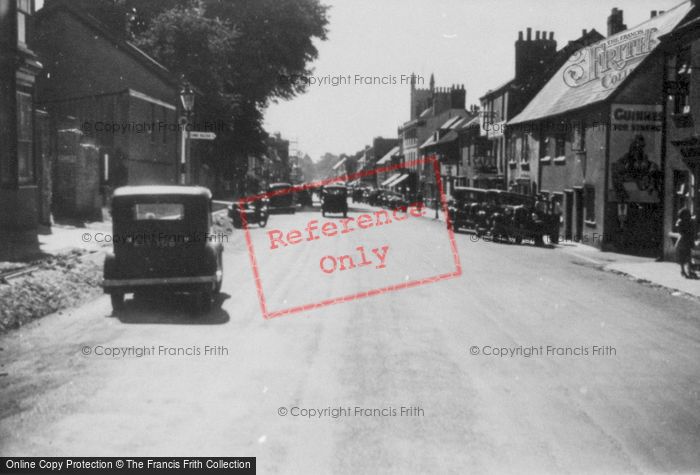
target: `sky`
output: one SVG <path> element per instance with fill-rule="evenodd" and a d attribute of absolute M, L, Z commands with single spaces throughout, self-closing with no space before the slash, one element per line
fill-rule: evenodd
<path fill-rule="evenodd" d="M 331 7 L 328 40 L 317 44 L 319 56 L 313 64 L 314 74 L 309 80 L 321 81 L 326 77 L 351 77 L 335 87 L 329 84 L 311 84 L 306 93 L 291 100 L 270 105 L 265 114 L 265 128 L 270 132 L 279 132 L 293 142 L 291 147 L 309 155 L 315 160 L 325 153 L 355 153 L 378 136 L 397 137 L 397 127 L 409 119 L 409 85 L 401 82 L 401 75 L 408 76 L 413 72 L 424 79 L 424 87 L 428 86 L 430 74 L 434 74 L 437 88 L 463 83 L 467 92 L 467 104 L 477 104 L 485 92 L 511 79 L 514 74 L 514 44 L 519 32 L 531 27 L 533 31 L 553 31 L 558 49 L 582 35 L 582 29 L 595 29 L 605 36 L 607 31 L 607 18 L 614 7 L 624 10 L 624 23 L 630 28 L 649 19 L 651 10 L 667 10 L 679 4 L 682 0 L 370 0 L 320 0 Z M 363 80 L 356 80 L 356 75 L 382 77 L 390 84 L 368 84 Z"/>

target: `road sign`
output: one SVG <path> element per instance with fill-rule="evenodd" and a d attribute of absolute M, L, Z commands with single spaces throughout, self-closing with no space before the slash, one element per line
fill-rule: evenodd
<path fill-rule="evenodd" d="M 206 132 L 192 131 L 190 132 L 189 133 L 189 138 L 195 140 L 213 140 L 216 138 L 216 134 L 212 132 Z"/>

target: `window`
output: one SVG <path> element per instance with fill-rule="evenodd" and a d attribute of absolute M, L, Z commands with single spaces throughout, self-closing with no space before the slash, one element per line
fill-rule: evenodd
<path fill-rule="evenodd" d="M 17 0 L 17 40 L 19 44 L 26 45 L 27 33 L 27 20 L 28 16 L 32 14 L 31 7 L 31 0 Z"/>
<path fill-rule="evenodd" d="M 550 152 L 549 151 L 549 138 L 547 134 L 547 127 L 544 122 L 539 125 L 539 145 L 538 149 L 539 157 L 537 158 L 542 158 L 548 156 Z"/>
<path fill-rule="evenodd" d="M 134 220 L 184 220 L 184 205 L 180 203 L 137 203 L 134 207 Z"/>
<path fill-rule="evenodd" d="M 692 71 L 691 62 L 691 54 L 690 47 L 686 47 L 679 52 L 675 61 L 675 72 L 676 86 L 674 95 L 674 114 L 684 114 L 689 112 L 689 96 L 691 72 Z"/>
<path fill-rule="evenodd" d="M 161 110 L 162 110 L 162 124 L 158 125 L 161 127 L 162 136 L 161 139 L 163 144 L 167 144 L 167 119 L 168 121 L 167 114 L 167 109 L 163 107 Z"/>
<path fill-rule="evenodd" d="M 528 133 L 524 133 L 522 138 L 521 153 L 521 161 L 524 162 L 529 162 L 530 158 L 530 144 L 529 135 Z"/>
<path fill-rule="evenodd" d="M 554 157 L 560 157 L 565 156 L 566 152 L 566 131 L 557 131 L 555 138 L 555 146 Z"/>
<path fill-rule="evenodd" d="M 585 151 L 585 125 L 583 121 L 574 121 L 573 125 L 572 134 L 572 150 L 578 151 L 582 152 Z"/>
<path fill-rule="evenodd" d="M 151 112 L 151 119 L 150 124 L 148 127 L 148 132 L 150 137 L 150 141 L 153 143 L 155 142 L 156 128 L 156 105 L 152 103 L 150 104 Z"/>
<path fill-rule="evenodd" d="M 592 223 L 596 221 L 595 206 L 595 187 L 591 185 L 585 185 L 584 190 L 585 220 Z"/>
<path fill-rule="evenodd" d="M 17 92 L 17 152 L 18 176 L 20 183 L 29 183 L 34 181 L 34 164 L 32 143 L 33 137 L 33 111 L 32 96 L 26 93 Z"/>

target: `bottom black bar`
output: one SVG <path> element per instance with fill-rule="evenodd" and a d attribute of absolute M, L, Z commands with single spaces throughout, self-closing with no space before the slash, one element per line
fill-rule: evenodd
<path fill-rule="evenodd" d="M 55 473 L 84 474 L 147 474 L 156 473 L 160 474 L 181 473 L 233 473 L 242 475 L 256 474 L 256 457 L 251 457 L 0 457 L 0 474 L 39 474 L 43 475 Z"/>

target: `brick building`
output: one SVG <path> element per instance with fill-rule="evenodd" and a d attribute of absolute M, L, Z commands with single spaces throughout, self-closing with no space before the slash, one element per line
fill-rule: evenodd
<path fill-rule="evenodd" d="M 519 115 L 509 122 L 509 129 L 517 129 L 524 136 L 526 153 L 539 164 L 538 181 L 542 193 L 552 196 L 562 203 L 563 213 L 562 233 L 566 238 L 579 240 L 607 249 L 653 255 L 659 255 L 662 236 L 663 208 L 662 198 L 663 174 L 662 128 L 663 124 L 663 56 L 657 50 L 660 37 L 670 32 L 691 15 L 692 3 L 684 3 L 639 25 L 623 31 L 614 31 L 622 26 L 622 13 L 614 9 L 609 22 L 611 36 L 579 50 L 563 65 Z M 609 63 L 614 56 L 616 64 Z"/>
<path fill-rule="evenodd" d="M 180 116 L 180 83 L 168 70 L 130 43 L 116 36 L 93 17 L 64 0 L 51 0 L 37 13 L 36 36 L 37 50 L 46 67 L 37 82 L 37 101 L 48 110 L 58 146 L 54 168 L 55 188 L 55 213 L 78 217 L 90 216 L 114 187 L 126 184 L 177 184 L 180 172 L 181 134 L 178 120 Z M 72 195 L 75 188 L 83 189 L 82 196 Z M 67 138 L 58 135 L 76 135 Z"/>
<path fill-rule="evenodd" d="M 36 234 L 40 222 L 48 224 L 50 218 L 43 203 L 47 199 L 44 178 L 45 142 L 40 131 L 45 128 L 45 114 L 35 108 L 35 80 L 41 69 L 34 47 L 34 30 L 33 26 L 34 0 L 3 0 L 0 4 L 0 201 L 0 246 L 12 257 L 14 246 L 36 241 Z"/>
<path fill-rule="evenodd" d="M 700 18 L 696 17 L 683 23 L 672 32 L 663 38 L 664 65 L 665 114 L 664 118 L 666 142 L 662 145 L 665 151 L 665 164 L 663 238 L 663 253 L 665 259 L 675 259 L 674 247 L 678 237 L 675 226 L 679 210 L 684 207 L 689 208 L 694 216 L 700 214 L 700 71 L 697 67 L 700 63 Z"/>

